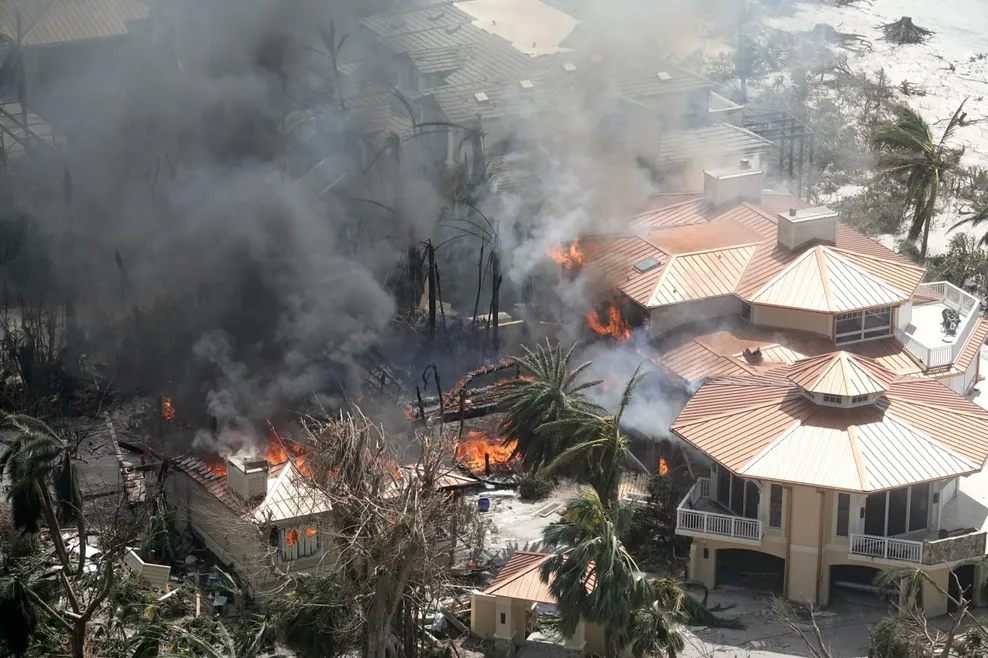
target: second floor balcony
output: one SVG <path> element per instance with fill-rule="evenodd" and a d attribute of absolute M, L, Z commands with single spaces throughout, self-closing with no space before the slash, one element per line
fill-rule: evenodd
<path fill-rule="evenodd" d="M 763 524 L 759 518 L 750 518 L 733 513 L 711 497 L 711 480 L 707 478 L 699 478 L 683 499 L 677 510 L 677 523 L 676 532 L 680 535 L 711 538 L 723 538 L 738 542 L 761 545 L 763 536 Z"/>
<path fill-rule="evenodd" d="M 958 358 L 979 317 L 979 303 L 978 299 L 948 282 L 921 283 L 914 294 L 911 320 L 906 326 L 896 330 L 896 335 L 910 353 L 919 359 L 927 369 L 948 366 Z M 948 320 L 952 321 L 957 326 L 948 328 Z"/>

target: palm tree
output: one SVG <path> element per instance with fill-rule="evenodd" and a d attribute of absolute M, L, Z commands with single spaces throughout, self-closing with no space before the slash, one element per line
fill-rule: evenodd
<path fill-rule="evenodd" d="M 561 630 L 567 636 L 573 634 L 581 621 L 599 624 L 604 628 L 608 655 L 615 655 L 629 647 L 635 656 L 657 655 L 664 652 L 673 657 L 683 646 L 683 639 L 675 627 L 679 619 L 676 613 L 660 609 L 657 605 L 653 589 L 619 539 L 615 525 L 596 492 L 591 487 L 582 487 L 577 498 L 569 502 L 560 522 L 547 527 L 543 534 L 543 541 L 562 550 L 543 563 L 540 574 L 558 603 Z"/>
<path fill-rule="evenodd" d="M 872 143 L 879 152 L 879 171 L 881 176 L 889 177 L 903 184 L 906 190 L 906 209 L 912 211 L 912 219 L 909 227 L 908 238 L 915 241 L 921 234 L 920 262 L 925 261 L 930 227 L 939 195 L 945 181 L 959 166 L 959 151 L 947 145 L 957 128 L 961 126 L 966 115 L 963 111 L 966 100 L 955 111 L 939 139 L 934 139 L 930 126 L 916 111 L 906 105 L 899 105 L 893 109 L 893 120 L 881 122 L 876 126 L 872 136 Z"/>
<path fill-rule="evenodd" d="M 626 386 L 614 415 L 602 415 L 594 411 L 576 410 L 565 414 L 558 420 L 544 424 L 537 432 L 543 435 L 543 441 L 558 443 L 568 436 L 571 443 L 546 469 L 551 472 L 564 465 L 580 464 L 591 485 L 608 508 L 614 508 L 617 502 L 621 470 L 631 452 L 628 437 L 620 430 L 620 420 L 630 402 L 634 390 L 643 377 L 638 367 Z"/>
<path fill-rule="evenodd" d="M 584 391 L 600 384 L 600 380 L 577 383 L 577 379 L 592 363 L 586 362 L 571 371 L 569 365 L 576 343 L 564 354 L 547 342 L 545 346 L 537 345 L 534 351 L 524 346 L 525 356 L 520 358 L 511 357 L 523 376 L 500 384 L 506 393 L 501 404 L 506 414 L 500 430 L 506 444 L 517 442 L 513 453 L 520 457 L 525 469 L 533 472 L 551 463 L 567 445 L 558 434 L 538 431 L 540 427 L 558 421 L 572 413 L 596 414 L 604 411 L 586 398 Z"/>
<path fill-rule="evenodd" d="M 85 563 L 85 527 L 82 511 L 82 501 L 71 452 L 67 443 L 42 421 L 25 415 L 4 415 L 0 420 L 0 430 L 13 431 L 14 437 L 0 455 L 0 477 L 6 474 L 9 481 L 7 496 L 12 507 L 14 526 L 26 532 L 37 533 L 42 516 L 50 531 L 57 555 L 66 571 L 71 571 L 58 519 L 59 514 L 64 521 L 77 520 L 79 530 L 80 573 Z M 51 488 L 56 495 L 53 500 Z"/>

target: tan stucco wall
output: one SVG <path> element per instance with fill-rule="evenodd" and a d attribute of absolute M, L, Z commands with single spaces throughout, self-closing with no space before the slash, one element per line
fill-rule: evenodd
<path fill-rule="evenodd" d="M 859 565 L 883 569 L 898 565 L 893 563 L 848 555 L 848 538 L 834 536 L 837 491 L 824 491 L 824 526 L 822 559 L 818 562 L 820 515 L 820 493 L 816 488 L 792 486 L 790 498 L 784 500 L 793 502 L 791 543 L 789 552 L 788 585 L 787 598 L 796 603 L 814 602 L 818 605 L 826 605 L 830 598 L 830 568 L 837 565 Z M 709 587 L 716 587 L 716 565 L 717 551 L 724 549 L 748 549 L 786 559 L 786 544 L 784 530 L 766 528 L 762 544 L 756 545 L 694 537 L 690 551 L 689 578 L 700 582 Z M 923 591 L 923 606 L 926 616 L 935 617 L 946 613 L 946 599 L 928 584 Z M 942 588 L 947 589 L 949 571 L 946 566 L 937 565 L 924 567 Z M 851 517 L 856 513 L 856 500 L 852 496 Z M 850 531 L 854 532 L 855 518 L 850 518 Z M 789 518 L 788 509 L 783 509 L 784 522 Z M 708 550 L 708 558 L 703 557 L 703 548 Z M 819 598 L 816 594 L 819 580 Z"/>
<path fill-rule="evenodd" d="M 606 655 L 606 642 L 605 629 L 601 624 L 589 623 L 585 625 L 585 653 L 588 655 Z"/>
<path fill-rule="evenodd" d="M 495 632 L 495 624 L 496 620 L 495 611 L 495 597 L 478 592 L 471 592 L 471 630 L 480 637 L 486 639 L 493 639 Z"/>
<path fill-rule="evenodd" d="M 686 323 L 704 319 L 728 316 L 739 316 L 741 311 L 741 300 L 733 294 L 719 297 L 676 304 L 653 309 L 650 314 L 649 327 L 650 332 L 653 337 L 658 337 L 672 329 Z"/>
<path fill-rule="evenodd" d="M 832 337 L 832 317 L 826 314 L 774 307 L 752 305 L 752 323 L 768 327 L 781 328 L 813 332 L 828 337 Z"/>

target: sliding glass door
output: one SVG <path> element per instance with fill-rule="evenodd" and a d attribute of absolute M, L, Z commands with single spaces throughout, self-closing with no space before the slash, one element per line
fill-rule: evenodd
<path fill-rule="evenodd" d="M 924 483 L 879 493 L 868 495 L 865 504 L 865 534 L 877 536 L 896 536 L 927 528 L 929 516 L 930 483 Z"/>

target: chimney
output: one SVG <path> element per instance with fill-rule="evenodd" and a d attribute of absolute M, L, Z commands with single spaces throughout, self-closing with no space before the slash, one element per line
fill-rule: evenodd
<path fill-rule="evenodd" d="M 742 201 L 760 202 L 763 184 L 763 170 L 752 168 L 749 159 L 741 159 L 737 168 L 733 168 L 713 170 L 704 170 L 704 197 L 706 202 L 715 208 L 733 205 Z"/>
<path fill-rule="evenodd" d="M 249 501 L 266 495 L 268 479 L 268 464 L 264 456 L 255 456 L 239 457 L 235 456 L 227 458 L 227 486 L 229 491 L 245 501 Z"/>
<path fill-rule="evenodd" d="M 808 243 L 823 243 L 834 244 L 836 240 L 838 220 L 838 214 L 827 207 L 816 207 L 805 209 L 790 209 L 786 212 L 779 213 L 777 217 L 777 241 L 782 246 L 793 251 Z"/>

